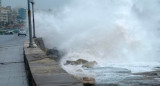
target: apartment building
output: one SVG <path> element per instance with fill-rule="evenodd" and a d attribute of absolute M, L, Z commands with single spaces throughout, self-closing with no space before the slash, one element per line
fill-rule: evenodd
<path fill-rule="evenodd" d="M 0 24 L 3 26 L 7 24 L 8 24 L 9 20 L 9 16 L 10 10 L 8 8 L 0 7 Z"/>

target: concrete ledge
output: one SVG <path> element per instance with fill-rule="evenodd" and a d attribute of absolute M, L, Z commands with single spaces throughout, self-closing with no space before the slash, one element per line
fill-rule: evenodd
<path fill-rule="evenodd" d="M 28 78 L 29 86 L 83 86 L 81 82 L 73 77 L 60 67 L 57 63 L 57 62 L 47 57 L 43 51 L 39 48 L 38 48 L 36 44 L 34 42 L 34 46 L 37 48 L 27 48 L 29 44 L 29 43 L 27 40 L 24 44 L 24 49 L 25 65 L 26 71 Z"/>

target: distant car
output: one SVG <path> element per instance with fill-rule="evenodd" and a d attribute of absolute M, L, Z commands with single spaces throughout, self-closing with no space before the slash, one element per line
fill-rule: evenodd
<path fill-rule="evenodd" d="M 24 29 L 20 29 L 18 32 L 18 36 L 23 35 L 27 36 L 26 35 L 26 31 Z"/>
<path fill-rule="evenodd" d="M 13 35 L 13 31 L 12 30 L 8 30 L 8 32 L 7 30 L 5 34 L 8 35 Z"/>

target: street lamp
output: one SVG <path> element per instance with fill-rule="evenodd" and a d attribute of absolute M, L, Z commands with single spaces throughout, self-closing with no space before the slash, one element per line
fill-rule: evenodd
<path fill-rule="evenodd" d="M 35 33 L 35 27 L 34 14 L 34 6 L 35 2 L 32 0 L 31 0 L 32 8 L 33 21 L 33 38 L 36 38 Z"/>
<path fill-rule="evenodd" d="M 31 21 L 31 17 L 30 4 L 30 0 L 28 0 L 28 18 L 29 30 L 29 48 L 33 48 L 34 46 L 33 45 L 32 36 L 32 32 Z"/>

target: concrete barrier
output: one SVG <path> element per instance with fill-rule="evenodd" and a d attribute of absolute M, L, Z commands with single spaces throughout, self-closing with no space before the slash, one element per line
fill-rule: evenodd
<path fill-rule="evenodd" d="M 28 78 L 29 86 L 83 86 L 81 81 L 80 81 L 73 77 L 60 67 L 57 62 L 52 59 L 48 58 L 44 52 L 34 43 L 34 46 L 37 48 L 27 48 L 29 44 L 29 43 L 27 40 L 24 44 L 24 51 L 25 65 L 26 71 Z"/>

